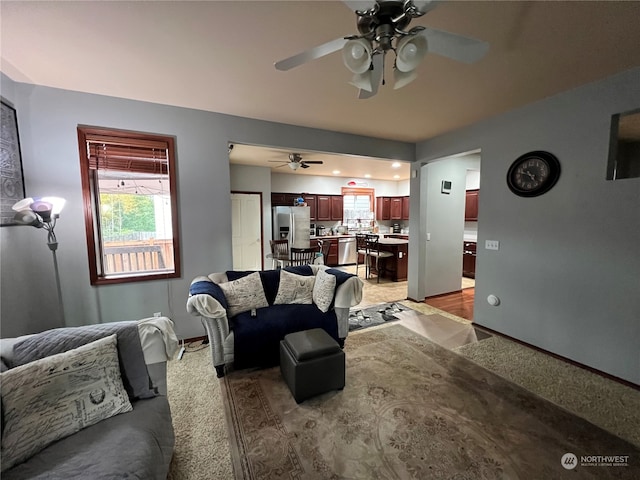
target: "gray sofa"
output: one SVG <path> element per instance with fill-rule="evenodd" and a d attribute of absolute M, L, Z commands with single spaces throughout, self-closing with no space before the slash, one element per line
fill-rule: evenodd
<path fill-rule="evenodd" d="M 0 340 L 0 351 L 3 371 L 25 365 L 35 360 L 73 349 L 113 334 L 117 334 L 117 353 L 123 385 L 133 410 L 117 414 L 50 444 L 26 460 L 2 472 L 2 480 L 19 479 L 122 478 L 163 479 L 167 477 L 175 442 L 166 384 L 166 361 L 174 357 L 177 344 L 170 319 L 163 318 L 133 322 L 123 322 L 56 329 L 32 335 Z M 3 404 L 3 431 L 8 412 Z"/>
<path fill-rule="evenodd" d="M 233 364 L 235 369 L 259 366 L 270 366 L 279 361 L 279 342 L 289 333 L 318 327 L 322 328 L 343 346 L 348 333 L 349 308 L 358 305 L 362 298 L 362 282 L 357 276 L 329 268 L 323 265 L 309 265 L 298 267 L 288 267 L 283 270 L 318 278 L 319 271 L 328 272 L 336 276 L 337 280 L 330 308 L 327 312 L 320 312 L 315 304 L 301 305 L 277 305 L 273 298 L 279 290 L 279 278 L 280 270 L 268 270 L 259 272 L 269 305 L 236 315 L 231 315 L 225 305 L 225 296 L 219 290 L 219 285 L 224 284 L 253 272 L 228 271 L 197 277 L 192 281 L 186 307 L 188 312 L 195 316 L 199 316 L 205 328 L 211 348 L 212 362 L 218 377 L 224 376 L 226 367 Z"/>

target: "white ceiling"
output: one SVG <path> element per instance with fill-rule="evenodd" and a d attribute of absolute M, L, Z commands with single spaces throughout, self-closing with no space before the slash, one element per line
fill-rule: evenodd
<path fill-rule="evenodd" d="M 285 150 L 251 145 L 235 144 L 229 154 L 230 162 L 234 164 L 239 164 L 264 167 L 270 167 L 273 173 L 304 175 L 325 176 L 329 177 L 333 176 L 356 179 L 369 179 L 393 181 L 408 180 L 410 175 L 410 162 L 394 161 L 351 155 L 339 155 L 317 152 Z M 290 153 L 300 153 L 303 161 L 322 161 L 322 164 L 310 164 L 308 169 L 300 168 L 294 171 L 288 167 Z"/>
<path fill-rule="evenodd" d="M 15 81 L 217 112 L 277 122 L 411 142 L 424 140 L 563 91 L 640 65 L 640 1 L 541 2 L 447 1 L 410 25 L 423 25 L 485 40 L 491 45 L 488 55 L 477 64 L 467 65 L 429 54 L 418 68 L 419 79 L 401 90 L 392 90 L 392 85 L 383 86 L 375 98 L 358 101 L 356 89 L 347 83 L 352 75 L 343 65 L 339 51 L 287 72 L 275 71 L 274 62 L 344 35 L 357 33 L 354 13 L 341 1 L 209 1 L 29 2 L 1 0 L 1 70 Z M 392 78 L 390 61 L 386 75 Z"/>

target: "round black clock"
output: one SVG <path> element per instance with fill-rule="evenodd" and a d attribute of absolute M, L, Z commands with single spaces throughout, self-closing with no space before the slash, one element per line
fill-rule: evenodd
<path fill-rule="evenodd" d="M 507 175 L 507 184 L 511 191 L 517 195 L 524 197 L 534 197 L 545 193 L 551 189 L 557 181 L 560 175 L 560 164 L 557 158 L 553 154 L 543 151 L 534 151 L 524 154 L 515 160 L 509 169 Z"/>

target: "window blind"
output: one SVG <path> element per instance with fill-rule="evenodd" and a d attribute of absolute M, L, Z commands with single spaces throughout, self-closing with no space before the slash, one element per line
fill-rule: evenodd
<path fill-rule="evenodd" d="M 86 134 L 86 143 L 89 170 L 113 170 L 143 173 L 168 174 L 168 146 L 167 142 L 143 139 L 129 138 L 91 134 Z"/>

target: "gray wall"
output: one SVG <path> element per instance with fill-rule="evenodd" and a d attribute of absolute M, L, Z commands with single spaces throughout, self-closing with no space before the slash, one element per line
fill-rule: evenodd
<path fill-rule="evenodd" d="M 271 203 L 271 169 L 267 167 L 256 167 L 244 165 L 238 165 L 232 164 L 230 167 L 230 182 L 232 191 L 236 191 L 257 193 L 258 192 L 262 194 L 262 216 L 263 256 L 263 268 L 271 268 L 271 260 L 265 257 L 270 251 L 270 240 L 272 236 Z"/>
<path fill-rule="evenodd" d="M 421 269 L 425 282 L 425 289 L 422 298 L 458 290 L 461 288 L 464 227 L 465 199 L 468 169 L 478 169 L 480 165 L 478 155 L 471 156 L 448 158 L 426 164 L 421 169 L 426 183 L 424 191 L 426 197 L 423 210 L 425 214 L 425 232 L 430 235 L 430 240 L 425 241 L 425 254 Z M 441 192 L 442 180 L 451 181 L 451 190 L 448 195 Z"/>
<path fill-rule="evenodd" d="M 189 284 L 195 276 L 231 268 L 230 172 L 227 145 L 228 141 L 290 148 L 392 158 L 415 161 L 415 145 L 248 119 L 201 111 L 17 83 L 2 75 L 2 94 L 17 108 L 27 196 L 53 195 L 65 197 L 68 201 L 56 228 L 59 244 L 58 257 L 66 322 L 58 314 L 52 258 L 43 232 L 30 227 L 8 227 L 0 229 L 2 275 L 0 336 L 7 337 L 39 331 L 56 326 L 90 324 L 144 318 L 159 310 L 174 319 L 179 337 L 192 337 L 204 334 L 199 319 L 188 314 L 185 307 Z M 172 135 L 176 136 L 179 215 L 181 242 L 182 278 L 96 287 L 90 286 L 84 225 L 76 128 L 78 124 L 92 125 Z"/>
<path fill-rule="evenodd" d="M 612 114 L 640 107 L 640 67 L 605 80 L 578 88 L 460 130 L 418 144 L 415 168 L 449 155 L 480 148 L 482 158 L 475 302 L 474 318 L 477 323 L 576 361 L 633 382 L 640 383 L 640 198 L 640 178 L 605 181 L 609 145 L 610 118 Z M 505 180 L 508 167 L 521 154 L 537 149 L 551 151 L 560 159 L 562 170 L 558 183 L 551 191 L 537 198 L 518 198 L 508 190 Z M 411 218 L 411 232 L 418 231 L 417 218 L 428 218 L 428 192 L 422 191 L 414 199 L 413 191 L 427 186 L 422 174 L 412 180 L 412 213 L 420 208 L 420 215 Z M 410 270 L 410 297 L 423 295 L 429 281 L 418 268 Z M 412 238 L 411 246 L 424 252 L 425 232 L 422 228 L 420 238 Z M 500 251 L 484 250 L 486 239 L 500 240 Z M 493 308 L 485 301 L 489 294 L 497 295 L 503 303 Z"/>

